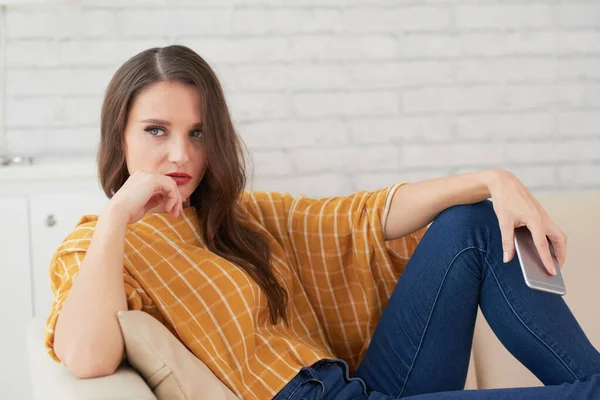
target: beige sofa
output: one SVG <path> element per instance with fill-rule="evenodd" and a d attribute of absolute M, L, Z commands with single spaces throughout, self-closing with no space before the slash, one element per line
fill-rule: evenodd
<path fill-rule="evenodd" d="M 551 216 L 566 233 L 569 239 L 567 260 L 563 269 L 563 274 L 567 288 L 565 299 L 593 344 L 600 350 L 600 319 L 596 308 L 600 301 L 600 292 L 597 286 L 600 281 L 600 253 L 597 248 L 600 237 L 596 227 L 600 226 L 600 191 L 572 193 L 548 194 L 536 196 Z M 153 399 L 157 398 L 141 376 L 131 367 L 125 364 L 113 375 L 104 378 L 81 380 L 72 377 L 64 367 L 52 362 L 43 347 L 43 319 L 33 319 L 29 331 L 29 354 L 34 395 L 35 399 L 61 400 L 114 399 Z M 491 330 L 480 311 L 478 316 L 466 389 L 538 386 L 542 383 L 516 360 L 500 343 Z"/>

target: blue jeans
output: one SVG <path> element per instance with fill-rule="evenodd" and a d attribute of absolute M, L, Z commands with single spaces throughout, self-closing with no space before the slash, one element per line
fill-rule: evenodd
<path fill-rule="evenodd" d="M 561 296 L 530 289 L 526 285 L 516 257 L 505 265 L 502 261 L 501 236 L 497 219 L 490 200 L 474 204 L 449 207 L 436 218 L 420 242 L 400 278 L 379 321 L 367 350 L 353 377 L 349 377 L 347 363 L 342 359 L 321 360 L 311 366 L 304 367 L 273 399 L 280 400 L 335 400 L 357 399 L 386 400 L 404 398 L 413 400 L 488 399 L 600 399 L 600 354 L 590 342 Z M 466 380 L 478 306 L 496 335 L 506 348 L 545 385 L 537 387 L 475 390 L 463 390 Z"/>

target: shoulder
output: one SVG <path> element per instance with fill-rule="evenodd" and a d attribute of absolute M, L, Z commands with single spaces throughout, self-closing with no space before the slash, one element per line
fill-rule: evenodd
<path fill-rule="evenodd" d="M 294 202 L 294 198 L 290 193 L 286 192 L 255 190 L 244 190 L 240 199 L 240 205 L 243 212 L 256 217 L 261 216 L 272 216 L 286 213 L 290 206 Z"/>
<path fill-rule="evenodd" d="M 76 251 L 86 251 L 88 247 L 95 230 L 98 218 L 98 215 L 85 215 L 80 218 L 72 230 L 62 241 L 57 250 L 57 255 L 61 255 L 62 253 Z"/>
<path fill-rule="evenodd" d="M 81 237 L 91 237 L 91 236 L 95 230 L 96 225 L 99 217 L 98 215 L 89 214 L 81 217 L 76 224 L 74 228 L 68 237 L 76 238 Z"/>

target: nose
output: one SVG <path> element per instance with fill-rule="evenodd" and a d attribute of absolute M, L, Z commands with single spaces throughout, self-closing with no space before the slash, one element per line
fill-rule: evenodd
<path fill-rule="evenodd" d="M 177 164 L 181 166 L 185 165 L 189 160 L 190 154 L 190 149 L 187 147 L 191 146 L 187 137 L 179 137 L 179 135 L 172 135 L 173 138 L 169 146 L 169 152 L 168 156 L 170 162 Z"/>

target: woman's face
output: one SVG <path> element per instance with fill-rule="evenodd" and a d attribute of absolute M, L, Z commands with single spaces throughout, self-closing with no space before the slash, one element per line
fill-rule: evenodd
<path fill-rule="evenodd" d="M 124 149 L 128 171 L 131 176 L 138 169 L 165 175 L 174 172 L 188 173 L 192 178 L 186 183 L 178 184 L 178 188 L 183 198 L 188 199 L 183 206 L 189 206 L 189 198 L 202 179 L 206 169 L 206 156 L 202 138 L 201 99 L 196 87 L 178 82 L 158 82 L 147 87 L 136 97 L 130 109 L 124 133 Z M 163 208 L 152 211 L 165 212 Z"/>

